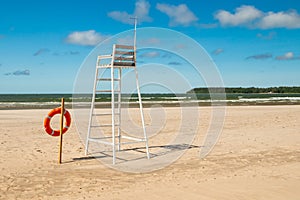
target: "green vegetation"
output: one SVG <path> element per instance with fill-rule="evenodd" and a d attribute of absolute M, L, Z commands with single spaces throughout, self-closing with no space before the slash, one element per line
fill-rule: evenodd
<path fill-rule="evenodd" d="M 271 87 L 265 88 L 249 87 L 245 88 L 239 87 L 230 87 L 226 88 L 225 87 L 226 97 L 227 100 L 237 100 L 243 98 L 253 99 L 255 98 L 288 97 L 300 97 L 300 87 Z M 60 103 L 62 97 L 64 97 L 66 102 L 91 102 L 92 94 L 0 94 L 0 103 L 3 102 L 9 103 L 10 102 L 22 103 L 23 102 L 45 102 Z M 211 98 L 210 92 L 213 93 L 219 93 L 224 92 L 224 88 L 206 88 L 195 88 L 191 90 L 186 93 L 180 94 L 174 94 L 170 93 L 162 94 L 163 93 L 149 94 L 143 93 L 141 95 L 144 102 L 159 101 L 178 101 L 201 100 L 210 100 Z M 111 102 L 111 94 L 96 94 L 96 102 Z M 122 94 L 122 101 L 138 102 L 138 98 L 137 94 Z"/>
<path fill-rule="evenodd" d="M 300 93 L 300 87 L 287 87 L 284 86 L 280 87 L 268 87 L 266 88 L 250 87 L 245 88 L 241 87 L 229 87 L 225 88 L 225 91 L 227 93 L 237 93 L 241 94 L 260 93 L 274 93 L 285 94 Z M 191 90 L 186 93 L 209 93 L 209 90 L 215 93 L 219 93 L 224 91 L 222 88 L 195 88 Z"/>
<path fill-rule="evenodd" d="M 65 98 L 65 102 L 71 102 L 72 100 L 72 94 L 0 94 L 0 102 L 60 102 L 61 100 L 61 98 Z"/>

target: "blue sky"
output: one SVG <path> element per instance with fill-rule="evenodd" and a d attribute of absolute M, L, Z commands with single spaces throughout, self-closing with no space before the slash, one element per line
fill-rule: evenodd
<path fill-rule="evenodd" d="M 162 27 L 178 31 L 192 38 L 204 47 L 216 64 L 226 87 L 239 86 L 256 86 L 260 87 L 277 86 L 300 86 L 300 2 L 296 0 L 230 0 L 226 1 L 214 0 L 209 1 L 197 0 L 126 0 L 120 0 L 102 1 L 98 0 L 82 1 L 77 0 L 71 1 L 46 0 L 42 1 L 26 0 L 1 0 L 0 8 L 0 93 L 71 93 L 73 89 L 73 84 L 81 64 L 89 53 L 98 43 L 109 37 L 132 28 L 130 17 L 136 15 L 139 19 L 138 27 Z M 192 86 L 205 86 L 200 83 Z M 168 61 L 174 65 L 177 61 Z M 184 63 L 180 67 L 185 68 Z"/>

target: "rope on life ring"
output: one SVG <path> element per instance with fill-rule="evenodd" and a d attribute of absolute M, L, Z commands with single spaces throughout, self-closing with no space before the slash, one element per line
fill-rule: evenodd
<path fill-rule="evenodd" d="M 52 109 L 50 112 L 49 112 L 47 117 L 44 120 L 44 126 L 46 133 L 47 133 L 52 136 L 59 136 L 60 134 L 60 130 L 53 130 L 50 125 L 51 120 L 53 116 L 57 114 L 61 114 L 61 107 L 60 107 Z M 71 124 L 71 117 L 70 113 L 66 110 L 64 112 L 64 116 L 66 120 L 65 125 L 63 129 L 63 134 L 67 131 Z"/>

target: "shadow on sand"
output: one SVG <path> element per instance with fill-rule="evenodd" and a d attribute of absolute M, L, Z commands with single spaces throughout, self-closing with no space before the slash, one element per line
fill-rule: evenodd
<path fill-rule="evenodd" d="M 153 146 L 149 146 L 149 149 L 160 149 L 169 150 L 159 154 L 149 153 L 151 154 L 151 158 L 168 154 L 169 153 L 176 151 L 181 151 L 189 149 L 199 148 L 202 146 L 183 144 L 178 144 L 174 145 L 163 145 Z M 103 152 L 93 152 L 94 156 L 89 156 L 74 158 L 70 162 L 86 160 L 102 159 L 108 157 L 112 157 L 111 154 Z M 121 150 L 121 152 L 127 152 L 132 151 L 140 153 L 146 154 L 146 147 L 137 147 L 135 148 L 130 148 Z M 127 161 L 129 161 L 128 160 L 117 157 L 118 160 Z M 99 153 L 103 154 L 101 156 L 97 156 L 94 154 L 99 154 Z"/>

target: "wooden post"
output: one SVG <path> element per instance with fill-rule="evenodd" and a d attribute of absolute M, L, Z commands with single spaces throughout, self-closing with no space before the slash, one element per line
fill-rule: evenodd
<path fill-rule="evenodd" d="M 62 162 L 62 149 L 63 137 L 63 133 L 64 123 L 63 125 L 64 117 L 64 98 L 62 98 L 61 101 L 61 110 L 60 125 L 60 134 L 59 149 L 59 157 L 58 161 L 60 165 Z"/>

